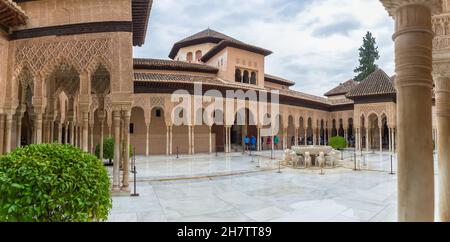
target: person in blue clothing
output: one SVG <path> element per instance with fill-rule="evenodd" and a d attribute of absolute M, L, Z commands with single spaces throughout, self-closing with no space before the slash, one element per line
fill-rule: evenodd
<path fill-rule="evenodd" d="M 256 137 L 252 135 L 251 140 L 251 148 L 252 150 L 256 150 L 256 145 L 257 141 Z"/>
<path fill-rule="evenodd" d="M 250 141 L 249 137 L 247 136 L 246 135 L 244 139 L 245 147 L 243 148 L 247 149 L 248 149 L 248 148 Z"/>

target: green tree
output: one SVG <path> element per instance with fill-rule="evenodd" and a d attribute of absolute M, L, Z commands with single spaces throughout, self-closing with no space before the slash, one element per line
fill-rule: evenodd
<path fill-rule="evenodd" d="M 338 150 L 343 149 L 347 147 L 347 143 L 344 137 L 338 136 L 337 136 L 329 139 L 329 145 L 333 148 Z"/>
<path fill-rule="evenodd" d="M 376 70 L 377 66 L 375 63 L 380 57 L 377 45 L 376 44 L 376 40 L 373 36 L 372 33 L 368 31 L 363 39 L 363 45 L 359 49 L 359 66 L 353 71 L 358 75 L 354 77 L 354 80 L 360 82 L 364 80 L 368 76 Z"/>
<path fill-rule="evenodd" d="M 109 211 L 112 207 L 109 175 L 102 163 L 94 156 L 70 145 L 52 144 L 39 144 L 26 146 L 0 157 L 0 221 L 41 222 L 70 222 L 105 221 L 108 217 Z"/>

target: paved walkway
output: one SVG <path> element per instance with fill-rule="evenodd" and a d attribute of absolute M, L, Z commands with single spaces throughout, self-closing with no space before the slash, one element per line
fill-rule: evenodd
<path fill-rule="evenodd" d="M 390 170 L 390 154 L 366 154 L 366 165 L 362 167 L 380 171 L 351 171 L 353 153 L 347 152 L 343 155 L 348 158 L 343 167 L 325 170 L 325 175 L 320 175 L 320 170 L 308 170 L 284 168 L 281 174 L 277 173 L 278 163 L 268 158 L 260 157 L 261 168 L 256 167 L 258 158 L 240 154 L 198 155 L 189 157 L 185 156 L 178 158 L 157 157 L 147 158 L 141 157 L 137 159 L 138 175 L 137 189 L 141 197 L 114 197 L 112 210 L 109 221 L 263 221 L 396 221 L 396 199 L 397 181 L 396 175 L 389 175 L 387 171 Z M 281 157 L 281 151 L 274 156 Z M 196 179 L 184 179 L 196 177 L 204 177 Z M 238 172 L 240 175 L 230 175 Z"/>

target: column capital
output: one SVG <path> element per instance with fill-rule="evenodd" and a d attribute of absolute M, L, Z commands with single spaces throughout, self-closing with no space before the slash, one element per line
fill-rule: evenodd
<path fill-rule="evenodd" d="M 430 8 L 433 15 L 434 14 L 438 14 L 442 13 L 442 0 L 381 0 L 382 3 L 386 10 L 388 11 L 389 15 L 394 17 L 395 19 L 395 12 L 400 8 L 409 5 L 422 5 Z"/>

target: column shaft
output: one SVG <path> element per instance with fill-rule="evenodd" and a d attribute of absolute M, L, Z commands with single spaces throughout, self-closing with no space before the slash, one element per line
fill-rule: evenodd
<path fill-rule="evenodd" d="M 120 111 L 113 111 L 113 116 L 114 136 L 114 154 L 113 175 L 113 191 L 119 191 L 120 189 L 120 166 L 119 168 L 120 162 L 120 119 L 121 121 L 120 115 Z"/>

